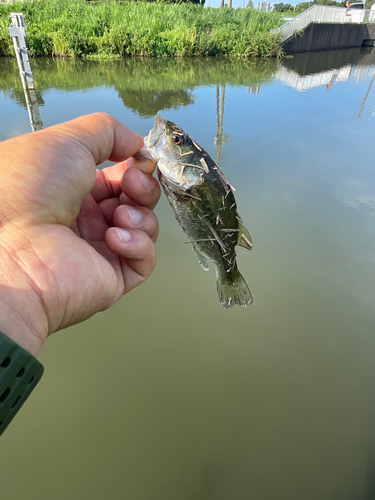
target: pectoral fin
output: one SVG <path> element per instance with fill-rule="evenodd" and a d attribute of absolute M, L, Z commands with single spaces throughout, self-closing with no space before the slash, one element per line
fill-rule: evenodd
<path fill-rule="evenodd" d="M 209 263 L 208 259 L 197 247 L 193 242 L 193 247 L 196 254 L 198 260 L 200 264 L 205 271 L 208 271 L 209 269 Z"/>
<path fill-rule="evenodd" d="M 243 224 L 239 221 L 239 233 L 237 245 L 245 248 L 251 250 L 253 246 L 252 240 L 249 232 Z"/>

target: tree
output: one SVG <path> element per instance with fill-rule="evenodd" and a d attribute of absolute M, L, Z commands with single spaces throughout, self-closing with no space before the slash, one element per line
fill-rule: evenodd
<path fill-rule="evenodd" d="M 296 13 L 300 13 L 312 6 L 313 4 L 324 5 L 342 7 L 346 7 L 346 0 L 337 1 L 333 0 L 312 0 L 314 1 L 306 2 L 302 2 L 296 5 L 295 10 Z M 375 2 L 375 0 L 369 0 L 367 1 L 374 2 Z M 353 2 L 357 0 L 352 0 Z"/>
<path fill-rule="evenodd" d="M 302 2 L 296 5 L 295 10 L 296 13 L 298 13 L 302 12 L 307 9 L 316 2 L 314 2 L 314 1 L 312 2 Z"/>
<path fill-rule="evenodd" d="M 281 3 L 274 4 L 273 11 L 278 12 L 283 12 L 284 7 L 284 3 L 281 2 Z"/>
<path fill-rule="evenodd" d="M 253 0 L 249 0 L 246 6 L 248 8 L 254 8 L 254 5 Z M 375 3 L 375 0 L 374 1 Z"/>
<path fill-rule="evenodd" d="M 316 3 L 316 4 L 321 5 L 334 6 L 338 7 L 342 6 L 340 2 L 333 0 L 317 0 Z"/>
<path fill-rule="evenodd" d="M 273 8 L 274 11 L 283 13 L 281 12 L 293 11 L 294 9 L 294 7 L 290 4 L 284 4 L 282 1 L 281 3 L 275 4 Z"/>

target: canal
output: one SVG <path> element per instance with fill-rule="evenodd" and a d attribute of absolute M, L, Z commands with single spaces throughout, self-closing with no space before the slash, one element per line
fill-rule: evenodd
<path fill-rule="evenodd" d="M 46 371 L 40 384 L 1 439 L 1 492 L 11 500 L 125 500 L 370 500 L 375 498 L 375 180 L 374 151 L 375 115 L 375 53 L 353 49 L 343 51 L 303 54 L 283 60 L 254 63 L 217 59 L 128 59 L 113 62 L 37 59 L 32 61 L 40 115 L 45 127 L 94 111 L 106 111 L 137 132 L 146 136 L 157 112 L 180 125 L 217 160 L 235 191 L 240 214 L 254 241 L 253 251 L 239 250 L 239 267 L 255 297 L 251 307 L 223 310 L 218 306 L 214 272 L 204 273 L 163 195 L 156 209 L 160 224 L 157 267 L 150 279 L 106 312 L 50 337 L 40 357 Z M 31 131 L 25 100 L 14 59 L 0 58 L 0 141 Z"/>

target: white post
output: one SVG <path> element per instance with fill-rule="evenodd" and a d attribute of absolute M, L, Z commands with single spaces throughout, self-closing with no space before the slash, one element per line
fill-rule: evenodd
<path fill-rule="evenodd" d="M 27 47 L 25 41 L 25 30 L 24 15 L 21 13 L 11 13 L 12 26 L 8 28 L 10 36 L 12 37 L 15 53 L 20 74 L 23 86 L 23 88 L 34 89 L 34 84 L 28 54 Z"/>
<path fill-rule="evenodd" d="M 8 28 L 9 33 L 12 38 L 14 49 L 25 97 L 31 127 L 33 131 L 40 130 L 43 126 L 40 116 L 31 69 L 29 60 L 27 47 L 25 41 L 25 30 L 24 15 L 21 13 L 11 13 L 12 26 Z"/>

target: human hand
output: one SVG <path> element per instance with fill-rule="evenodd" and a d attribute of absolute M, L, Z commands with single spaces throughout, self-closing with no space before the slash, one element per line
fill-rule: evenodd
<path fill-rule="evenodd" d="M 151 175 L 155 167 L 155 162 L 130 159 L 143 145 L 143 139 L 108 115 L 98 113 L 81 117 L 71 121 L 0 143 L 0 157 L 2 164 L 0 177 L 0 330 L 35 356 L 50 333 L 77 323 L 111 306 L 123 295 L 148 278 L 155 264 L 155 243 L 158 233 L 157 219 L 152 211 L 160 196 L 159 184 Z M 95 167 L 108 159 L 120 163 L 100 171 Z"/>

